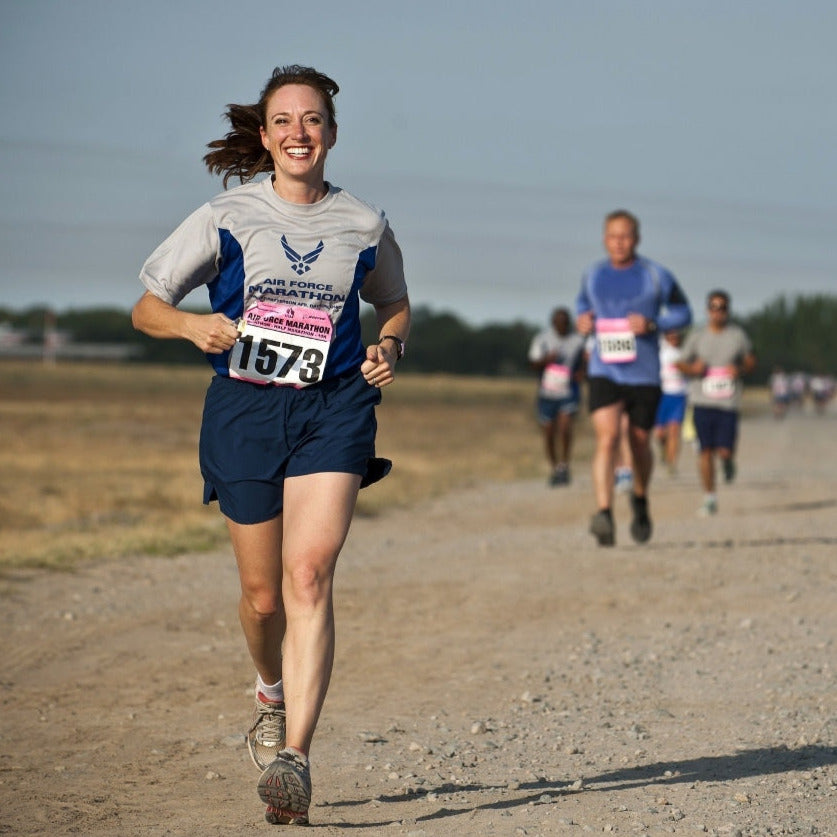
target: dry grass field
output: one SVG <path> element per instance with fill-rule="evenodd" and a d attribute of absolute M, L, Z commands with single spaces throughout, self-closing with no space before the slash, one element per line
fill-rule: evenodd
<path fill-rule="evenodd" d="M 144 553 L 166 555 L 206 550 L 226 541 L 226 532 L 216 506 L 201 505 L 202 484 L 197 464 L 197 444 L 203 395 L 212 371 L 202 368 L 125 365 L 59 364 L 5 361 L 0 368 L 0 568 L 30 566 L 69 568 L 80 560 Z M 380 409 L 378 453 L 395 461 L 393 472 L 385 481 L 361 492 L 358 513 L 369 515 L 483 481 L 503 481 L 545 474 L 540 439 L 533 413 L 534 381 L 402 375 L 385 393 Z M 577 454 L 584 458 L 590 438 L 586 421 L 579 421 Z"/>

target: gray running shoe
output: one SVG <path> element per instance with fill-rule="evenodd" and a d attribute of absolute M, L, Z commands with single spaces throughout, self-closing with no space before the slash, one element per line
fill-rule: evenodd
<path fill-rule="evenodd" d="M 311 782 L 308 761 L 289 749 L 283 749 L 263 772 L 258 783 L 258 794 L 267 807 L 265 818 L 268 823 L 276 825 L 282 824 L 305 825 L 309 824 L 308 813 L 311 797 Z"/>
<path fill-rule="evenodd" d="M 271 763 L 285 746 L 286 732 L 286 715 L 284 702 L 271 701 L 266 698 L 257 689 L 256 696 L 253 723 L 246 736 L 247 747 L 252 760 L 258 769 L 264 771 Z"/>
<path fill-rule="evenodd" d="M 597 539 L 600 546 L 613 546 L 615 542 L 615 528 L 611 512 L 608 510 L 599 510 L 591 519 L 589 530 Z"/>
<path fill-rule="evenodd" d="M 631 503 L 633 514 L 633 518 L 630 529 L 632 538 L 638 543 L 642 543 L 646 542 L 650 539 L 652 531 L 652 523 L 648 513 L 648 503 L 646 497 L 639 497 L 632 493 L 631 498 Z"/>
<path fill-rule="evenodd" d="M 707 517 L 717 514 L 717 502 L 714 498 L 706 497 L 697 512 L 698 516 L 703 517 Z"/>

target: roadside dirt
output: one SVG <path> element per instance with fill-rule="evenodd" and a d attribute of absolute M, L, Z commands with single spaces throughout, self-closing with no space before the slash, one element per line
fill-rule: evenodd
<path fill-rule="evenodd" d="M 708 521 L 695 516 L 700 499 L 691 449 L 684 450 L 678 478 L 658 471 L 652 491 L 653 540 L 643 548 L 630 543 L 627 497 L 617 498 L 617 547 L 599 549 L 585 530 L 592 507 L 588 463 L 576 463 L 571 487 L 550 489 L 541 481 L 488 485 L 404 510 L 356 520 L 340 561 L 337 579 L 338 650 L 334 676 L 312 755 L 314 792 L 311 827 L 326 835 L 541 835 L 582 833 L 764 835 L 837 834 L 837 471 L 834 448 L 837 414 L 744 421 L 737 481 L 720 487 L 720 513 Z M 253 677 L 236 617 L 237 579 L 229 552 L 99 563 L 70 574 L 23 572 L 0 579 L 0 834 L 213 835 L 276 833 L 264 821 L 242 735 L 251 714 Z"/>

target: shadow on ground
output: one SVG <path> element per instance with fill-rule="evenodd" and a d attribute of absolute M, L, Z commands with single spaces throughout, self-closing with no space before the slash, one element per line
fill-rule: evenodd
<path fill-rule="evenodd" d="M 798 748 L 774 747 L 740 751 L 730 755 L 700 757 L 681 761 L 658 762 L 619 769 L 586 778 L 582 790 L 566 782 L 537 781 L 519 784 L 510 790 L 502 786 L 477 784 L 459 785 L 448 783 L 416 793 L 375 797 L 384 811 L 387 803 L 404 803 L 419 799 L 429 793 L 462 795 L 507 792 L 506 798 L 486 803 L 463 804 L 458 808 L 441 808 L 431 813 L 415 816 L 416 824 L 469 814 L 474 811 L 500 811 L 533 804 L 550 802 L 552 795 L 574 792 L 611 792 L 652 785 L 669 786 L 681 783 L 706 782 L 726 782 L 746 778 L 802 770 L 837 764 L 837 747 L 810 745 Z M 356 828 L 385 827 L 394 821 L 390 818 L 375 822 L 329 823 L 329 827 L 349 829 Z M 370 804 L 373 799 L 364 799 L 330 803 L 326 807 L 337 809 Z"/>

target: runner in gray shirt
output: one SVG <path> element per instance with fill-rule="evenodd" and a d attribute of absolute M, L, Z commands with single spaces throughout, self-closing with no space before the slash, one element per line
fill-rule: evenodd
<path fill-rule="evenodd" d="M 704 493 L 703 503 L 698 512 L 704 517 L 717 512 L 717 499 L 715 487 L 715 455 L 720 458 L 726 483 L 731 482 L 735 474 L 734 456 L 738 430 L 738 416 L 742 390 L 741 377 L 754 370 L 756 362 L 749 337 L 740 326 L 729 322 L 730 296 L 724 290 L 711 291 L 708 297 L 708 322 L 706 326 L 691 333 L 684 344 L 682 360 L 676 366 L 693 379 L 689 383 L 689 398 L 693 407 L 693 420 L 699 443 L 699 471 Z"/>

